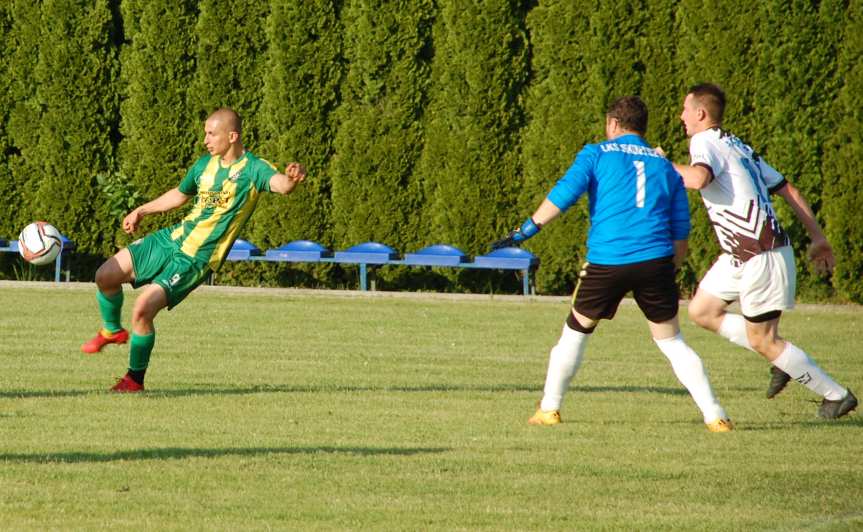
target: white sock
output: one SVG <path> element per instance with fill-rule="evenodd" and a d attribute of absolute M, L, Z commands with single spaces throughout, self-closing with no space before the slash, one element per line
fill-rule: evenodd
<path fill-rule="evenodd" d="M 726 313 L 717 333 L 734 343 L 751 351 L 755 352 L 748 340 L 746 329 L 746 320 L 742 315 L 730 313 Z"/>
<path fill-rule="evenodd" d="M 771 363 L 817 394 L 829 400 L 838 400 L 845 397 L 847 390 L 837 383 L 828 375 L 801 349 L 786 341 L 786 346 L 783 352 Z"/>
<path fill-rule="evenodd" d="M 557 344 L 551 349 L 543 399 L 539 407 L 545 411 L 559 410 L 562 404 L 563 397 L 567 390 L 572 379 L 581 363 L 589 335 L 571 329 L 568 325 L 564 324 L 561 336 Z"/>
<path fill-rule="evenodd" d="M 686 388 L 702 413 L 706 424 L 720 419 L 728 419 L 725 412 L 714 395 L 706 371 L 700 358 L 684 341 L 681 334 L 665 339 L 654 339 L 657 345 L 669 360 L 678 379 Z"/>

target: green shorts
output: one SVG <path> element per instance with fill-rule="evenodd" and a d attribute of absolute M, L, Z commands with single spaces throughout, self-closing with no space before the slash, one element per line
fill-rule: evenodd
<path fill-rule="evenodd" d="M 144 285 L 154 283 L 164 288 L 167 296 L 169 310 L 178 304 L 211 274 L 211 269 L 206 265 L 198 262 L 180 251 L 172 240 L 168 229 L 162 229 L 134 242 L 128 246 L 131 255 L 134 274 L 133 287 L 137 288 Z"/>

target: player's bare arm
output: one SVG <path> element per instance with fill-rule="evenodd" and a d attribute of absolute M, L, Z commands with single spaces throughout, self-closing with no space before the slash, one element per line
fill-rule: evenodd
<path fill-rule="evenodd" d="M 712 180 L 713 176 L 712 171 L 703 165 L 689 165 L 672 162 L 673 167 L 683 178 L 685 187 L 694 190 L 699 190 L 707 186 Z M 654 150 L 662 157 L 668 157 L 662 147 L 658 146 Z"/>
<path fill-rule="evenodd" d="M 295 187 L 305 179 L 306 175 L 306 170 L 303 165 L 293 162 L 287 165 L 284 173 L 278 173 L 272 176 L 269 183 L 271 192 L 283 194 L 288 194 L 292 192 Z"/>
<path fill-rule="evenodd" d="M 713 174 L 709 168 L 700 164 L 696 165 L 690 165 L 671 162 L 675 169 L 683 177 L 684 186 L 689 189 L 699 190 L 709 185 L 712 180 Z"/>
<path fill-rule="evenodd" d="M 545 225 L 557 217 L 562 212 L 556 205 L 546 198 L 532 215 L 519 227 L 510 232 L 507 236 L 492 243 L 492 249 L 516 246 L 535 235 Z"/>
<path fill-rule="evenodd" d="M 543 201 L 531 217 L 536 224 L 542 226 L 546 225 L 560 215 L 561 211 L 557 206 L 548 199 L 544 199 Z"/>
<path fill-rule="evenodd" d="M 835 259 L 832 248 L 825 236 L 810 206 L 799 190 L 789 183 L 787 183 L 780 189 L 776 193 L 784 198 L 808 232 L 811 242 L 808 253 L 810 259 L 819 273 L 824 274 L 832 272 L 835 265 Z"/>
<path fill-rule="evenodd" d="M 177 188 L 173 188 L 155 199 L 136 208 L 125 217 L 123 221 L 123 229 L 126 233 L 131 234 L 136 230 L 141 220 L 147 215 L 161 213 L 177 208 L 185 204 L 188 200 L 189 196 L 180 192 Z"/>

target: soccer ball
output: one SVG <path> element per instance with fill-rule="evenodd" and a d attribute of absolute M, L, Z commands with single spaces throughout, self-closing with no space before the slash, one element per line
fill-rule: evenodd
<path fill-rule="evenodd" d="M 18 250 L 23 259 L 32 264 L 37 265 L 44 265 L 52 263 L 60 252 L 62 245 L 60 232 L 53 226 L 44 221 L 38 221 L 30 224 L 24 228 L 21 232 L 18 239 Z"/>

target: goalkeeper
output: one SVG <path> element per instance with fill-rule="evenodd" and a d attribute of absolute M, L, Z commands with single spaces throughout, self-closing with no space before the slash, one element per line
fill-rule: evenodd
<path fill-rule="evenodd" d="M 306 172 L 301 164 L 289 163 L 284 173 L 279 173 L 273 165 L 245 150 L 241 139 L 242 123 L 238 114 L 230 108 L 221 108 L 209 116 L 204 125 L 204 143 L 209 153 L 198 159 L 178 186 L 130 212 L 123 221 L 123 230 L 131 235 L 145 216 L 177 209 L 195 196 L 195 206 L 181 223 L 155 232 L 130 244 L 100 266 L 96 273 L 97 299 L 103 324 L 96 336 L 81 346 L 84 353 L 96 353 L 108 344 L 130 342 L 129 371 L 111 389 L 116 392 L 139 392 L 144 390 L 144 378 L 155 341 L 154 317 L 166 306 L 169 311 L 220 267 L 236 238 L 255 208 L 261 191 L 288 194 L 305 178 Z M 136 288 L 144 286 L 133 307 L 131 335 L 120 325 L 123 300 L 122 283 L 129 283 Z"/>
<path fill-rule="evenodd" d="M 543 397 L 536 412 L 527 422 L 533 425 L 554 425 L 561 422 L 560 411 L 564 395 L 582 360 L 588 340 L 601 319 L 612 319 L 623 297 L 630 291 L 647 320 L 654 341 L 670 362 L 677 378 L 687 389 L 701 412 L 707 429 L 712 432 L 729 432 L 734 427 L 714 395 L 701 359 L 684 341 L 681 335 L 677 316 L 679 295 L 674 273 L 685 258 L 690 224 L 687 198 L 681 177 L 643 138 L 647 128 L 648 113 L 645 105 L 637 96 L 617 98 L 610 106 L 605 117 L 607 141 L 587 145 L 579 152 L 574 162 L 532 216 L 506 237 L 492 244 L 493 249 L 517 245 L 538 233 L 542 227 L 574 204 L 583 193 L 588 193 L 591 227 L 587 242 L 587 261 L 581 269 L 573 297 L 573 306 L 565 321 L 560 339 L 551 350 Z"/>

